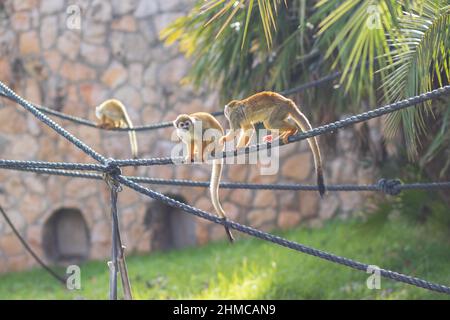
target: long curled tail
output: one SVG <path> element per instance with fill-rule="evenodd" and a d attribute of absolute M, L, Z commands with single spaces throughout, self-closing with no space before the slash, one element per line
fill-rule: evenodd
<path fill-rule="evenodd" d="M 210 190 L 211 200 L 214 208 L 216 212 L 223 220 L 227 220 L 227 216 L 220 203 L 219 198 L 219 186 L 220 180 L 222 173 L 223 163 L 223 159 L 214 159 L 213 161 L 211 177 L 210 184 Z M 234 238 L 231 232 L 228 227 L 224 225 L 225 230 L 231 243 L 233 244 Z"/>
<path fill-rule="evenodd" d="M 316 137 L 312 137 L 307 139 L 314 157 L 317 178 L 318 192 L 322 198 L 326 191 L 325 186 L 323 174 L 322 161 L 321 157 L 320 150 Z M 305 115 L 301 112 L 292 100 L 288 100 L 290 108 L 290 114 L 302 131 L 312 130 L 312 127 L 309 122 Z"/>
<path fill-rule="evenodd" d="M 132 156 L 134 159 L 138 158 L 138 149 L 136 133 L 133 129 L 128 132 L 129 136 L 130 144 L 131 148 L 131 152 Z M 124 110 L 124 116 L 126 123 L 127 127 L 131 129 L 133 128 L 133 125 L 125 109 Z"/>

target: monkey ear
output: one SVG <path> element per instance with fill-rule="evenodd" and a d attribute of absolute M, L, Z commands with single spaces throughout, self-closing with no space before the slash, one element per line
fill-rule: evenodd
<path fill-rule="evenodd" d="M 229 110 L 230 112 L 229 107 L 228 105 L 225 105 L 224 109 L 224 113 L 225 117 L 229 118 Z"/>
<path fill-rule="evenodd" d="M 193 123 L 198 120 L 196 118 L 191 116 L 187 116 L 187 120 L 188 119 Z"/>
<path fill-rule="evenodd" d="M 181 115 L 178 115 L 174 121 L 173 122 L 173 123 L 175 126 L 177 122 L 178 123 L 180 120 Z"/>

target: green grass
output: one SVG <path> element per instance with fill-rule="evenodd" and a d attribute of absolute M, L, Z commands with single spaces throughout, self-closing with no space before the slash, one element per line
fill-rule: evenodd
<path fill-rule="evenodd" d="M 128 257 L 128 266 L 134 297 L 139 299 L 366 299 L 448 299 L 448 296 L 382 278 L 380 290 L 369 290 L 366 286 L 367 273 L 358 271 L 255 239 L 241 238 L 233 245 L 223 242 L 200 247 L 163 253 L 155 253 L 143 256 Z M 450 286 L 450 245 L 448 234 L 435 232 L 429 226 L 413 224 L 398 218 L 374 226 L 357 220 L 345 221 L 332 220 L 320 229 L 301 228 L 280 234 L 285 237 L 319 249 L 378 266 Z M 0 276 L 0 299 L 106 299 L 108 295 L 108 273 L 105 261 L 85 263 L 81 267 L 82 290 L 72 292 L 63 288 L 43 271 L 36 269 L 26 272 L 4 274 Z"/>

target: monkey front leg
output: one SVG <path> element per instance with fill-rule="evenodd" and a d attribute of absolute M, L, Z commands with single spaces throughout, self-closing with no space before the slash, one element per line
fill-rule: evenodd
<path fill-rule="evenodd" d="M 289 124 L 287 125 L 281 129 L 279 129 L 279 136 L 281 140 L 284 143 L 288 143 L 289 141 L 289 137 L 293 135 L 297 132 L 298 132 L 298 128 L 294 125 Z"/>
<path fill-rule="evenodd" d="M 224 144 L 226 142 L 233 140 L 237 134 L 237 131 L 233 129 L 230 129 L 228 133 L 224 136 L 220 138 L 219 142 L 222 144 Z"/>
<path fill-rule="evenodd" d="M 251 140 L 251 138 L 253 135 L 254 131 L 254 127 L 251 125 L 247 126 L 245 126 L 241 128 L 241 132 L 240 137 L 237 144 L 237 148 L 242 148 L 247 146 Z"/>
<path fill-rule="evenodd" d="M 195 145 L 193 141 L 189 141 L 191 142 L 186 143 L 187 149 L 187 154 L 185 158 L 185 162 L 188 163 L 194 162 L 194 157 Z"/>

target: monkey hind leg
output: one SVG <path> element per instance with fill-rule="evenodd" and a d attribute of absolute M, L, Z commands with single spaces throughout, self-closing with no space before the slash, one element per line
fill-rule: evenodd
<path fill-rule="evenodd" d="M 195 156 L 197 149 L 194 141 L 191 141 L 190 145 L 188 146 L 190 150 L 187 159 L 187 161 L 192 162 L 190 163 L 195 162 Z"/>
<path fill-rule="evenodd" d="M 289 137 L 293 135 L 298 131 L 296 127 L 293 128 L 284 130 L 280 130 L 280 138 L 283 142 L 284 143 L 288 143 L 289 141 Z"/>
<path fill-rule="evenodd" d="M 279 120 L 277 119 L 269 119 L 268 121 L 264 122 L 264 126 L 268 129 L 272 131 L 278 130 L 279 138 L 283 143 L 287 143 L 290 136 L 296 134 L 294 133 L 298 132 L 298 127 L 294 124 L 290 122 L 286 119 Z"/>
<path fill-rule="evenodd" d="M 202 141 L 202 147 L 200 155 L 201 155 L 201 162 L 205 162 L 207 159 L 209 155 L 208 152 L 208 147 L 212 142 L 208 140 L 204 141 Z"/>

